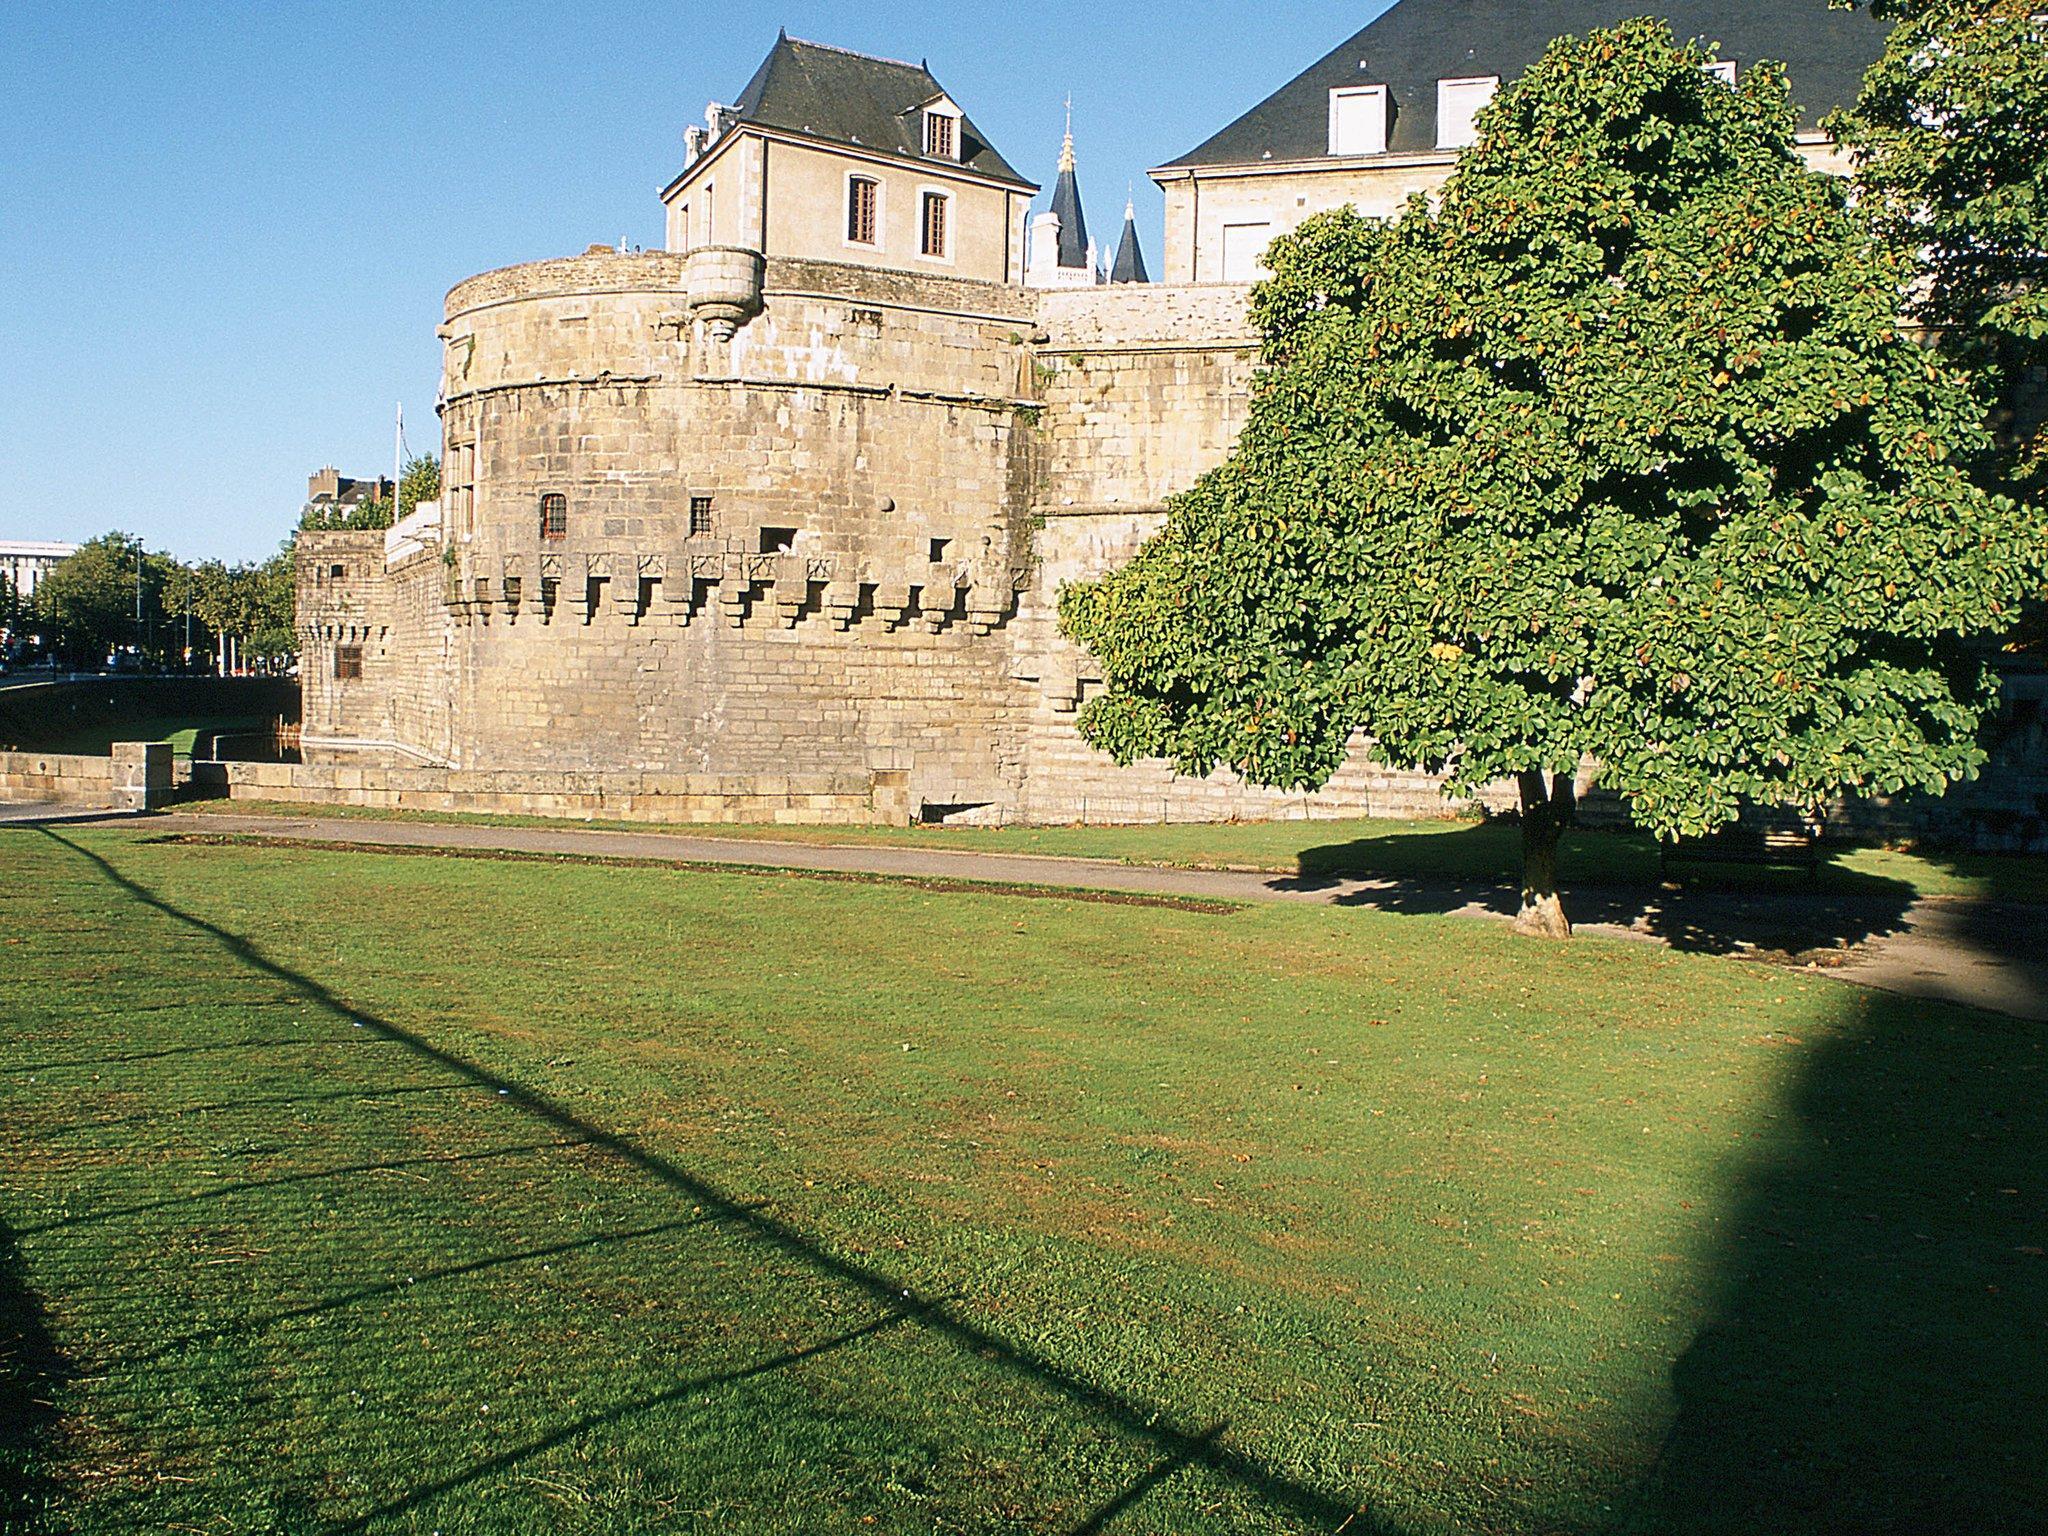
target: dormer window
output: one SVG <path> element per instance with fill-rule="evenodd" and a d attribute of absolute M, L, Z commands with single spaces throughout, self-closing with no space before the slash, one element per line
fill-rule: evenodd
<path fill-rule="evenodd" d="M 1330 154 L 1334 156 L 1358 156 L 1386 153 L 1388 141 L 1389 98 L 1387 87 L 1380 85 L 1337 89 L 1330 92 L 1329 127 Z"/>
<path fill-rule="evenodd" d="M 959 120 L 951 114 L 940 111 L 928 111 L 925 115 L 925 154 L 934 158 L 957 161 L 959 157 Z"/>
<path fill-rule="evenodd" d="M 1437 143 L 1440 149 L 1461 149 L 1475 144 L 1479 137 L 1475 122 L 1477 116 L 1493 99 L 1500 85 L 1499 76 L 1444 79 L 1439 82 Z"/>

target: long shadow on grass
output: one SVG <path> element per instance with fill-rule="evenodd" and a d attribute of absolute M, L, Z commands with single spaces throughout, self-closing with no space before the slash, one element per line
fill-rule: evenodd
<path fill-rule="evenodd" d="M 2048 1257 L 2048 1029 L 2036 1023 L 1874 994 L 1845 994 L 1851 1022 L 1815 1047 L 1784 1108 L 1793 1128 L 1763 1152 L 1741 1181 L 1720 1241 L 1712 1316 L 1673 1369 L 1677 1414 L 1655 1472 L 1618 1525 L 1635 1532 L 2011 1532 L 2048 1530 Z"/>
<path fill-rule="evenodd" d="M 320 983 L 269 958 L 249 940 L 179 908 L 122 873 L 104 858 L 52 830 L 42 834 L 95 867 L 103 878 L 141 904 L 214 940 L 240 963 L 291 986 L 331 1015 L 408 1047 L 421 1058 L 493 1093 L 553 1129 L 599 1147 L 814 1272 L 858 1290 L 886 1311 L 884 1316 L 854 1333 L 726 1376 L 694 1381 L 562 1428 L 558 1433 L 460 1471 L 360 1519 L 349 1530 L 460 1489 L 587 1431 L 723 1382 L 776 1369 L 899 1323 L 912 1323 L 956 1345 L 966 1357 L 995 1364 L 1034 1382 L 1154 1450 L 1170 1471 L 1199 1466 L 1233 1482 L 1276 1509 L 1352 1536 L 1390 1536 L 1395 1528 L 1329 1493 L 1302 1484 L 1269 1467 L 1255 1456 L 1222 1443 L 1217 1431 L 1177 1429 L 1167 1411 L 1099 1385 L 953 1313 L 942 1298 L 919 1297 L 883 1271 L 825 1251 L 793 1225 L 729 1194 L 675 1162 L 580 1117 L 541 1093 L 449 1052 L 398 1024 L 352 1009 Z"/>
<path fill-rule="evenodd" d="M 1755 950 L 1797 954 L 1848 947 L 1899 931 L 1915 898 L 1911 885 L 1823 863 L 1813 887 L 1796 871 L 1728 869 L 1698 871 L 1699 877 L 1668 885 L 1660 877 L 1654 842 L 1635 835 L 1579 832 L 1570 836 L 1560 862 L 1566 908 L 1575 922 L 1639 928 L 1684 951 L 1718 954 Z M 1357 879 L 1374 882 L 1371 888 L 1339 894 L 1336 903 L 1407 915 L 1444 915 L 1477 907 L 1512 917 L 1517 905 L 1519 830 L 1511 825 L 1483 824 L 1453 832 L 1372 836 L 1305 849 L 1299 854 L 1299 874 L 1271 882 L 1281 890 L 1327 890 Z"/>
<path fill-rule="evenodd" d="M 69 1369 L 50 1338 L 40 1303 L 24 1282 L 14 1233 L 0 1223 L 0 1531 L 36 1536 L 51 1529 L 57 1493 L 46 1472 L 57 1418 L 51 1397 Z"/>

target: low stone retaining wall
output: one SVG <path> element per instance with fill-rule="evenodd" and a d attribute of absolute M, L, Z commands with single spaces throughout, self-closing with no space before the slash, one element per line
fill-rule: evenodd
<path fill-rule="evenodd" d="M 191 797 L 279 803 L 656 823 L 820 825 L 906 824 L 913 814 L 906 774 L 726 778 L 632 773 L 582 774 L 476 771 L 407 767 L 195 762 L 187 792 Z"/>
<path fill-rule="evenodd" d="M 160 808 L 172 799 L 174 770 L 172 749 L 168 743 L 116 743 L 110 756 L 0 752 L 0 799 L 89 808 L 140 810 Z"/>

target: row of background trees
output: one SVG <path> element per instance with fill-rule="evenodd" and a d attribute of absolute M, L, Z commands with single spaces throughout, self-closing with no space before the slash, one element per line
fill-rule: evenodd
<path fill-rule="evenodd" d="M 80 670 L 93 670 L 126 656 L 153 670 L 208 672 L 225 666 L 238 670 L 281 671 L 295 659 L 293 571 L 289 544 L 261 563 L 184 562 L 165 552 L 149 550 L 134 536 L 116 530 L 90 540 L 46 575 L 25 601 L 9 593 L 0 622 L 17 645 L 34 637 L 47 657 Z"/>
<path fill-rule="evenodd" d="M 291 540 L 262 562 L 231 564 L 216 560 L 189 564 L 165 552 L 147 550 L 137 538 L 117 530 L 90 540 L 46 576 L 31 595 L 23 596 L 0 577 L 0 634 L 15 648 L 34 638 L 48 657 L 81 670 L 93 670 L 126 655 L 152 670 L 208 672 L 220 669 L 283 672 L 296 660 L 294 576 Z M 393 525 L 392 501 L 383 498 L 348 506 L 307 506 L 300 519 L 301 529 L 375 531 Z M 407 462 L 399 480 L 397 515 L 402 518 L 440 493 L 440 464 L 435 458 L 420 455 Z"/>

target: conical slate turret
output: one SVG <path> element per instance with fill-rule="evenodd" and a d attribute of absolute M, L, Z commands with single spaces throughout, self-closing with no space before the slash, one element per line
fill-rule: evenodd
<path fill-rule="evenodd" d="M 1115 284 L 1148 283 L 1150 280 L 1142 253 L 1135 221 L 1134 201 L 1127 201 L 1126 214 L 1123 232 L 1110 274 L 1110 283 Z"/>
<path fill-rule="evenodd" d="M 1090 246 L 1078 183 L 1070 117 L 1059 163 L 1058 176 L 1051 203 L 1051 210 L 1060 220 L 1057 265 L 1062 268 L 1086 270 L 1090 267 Z"/>

